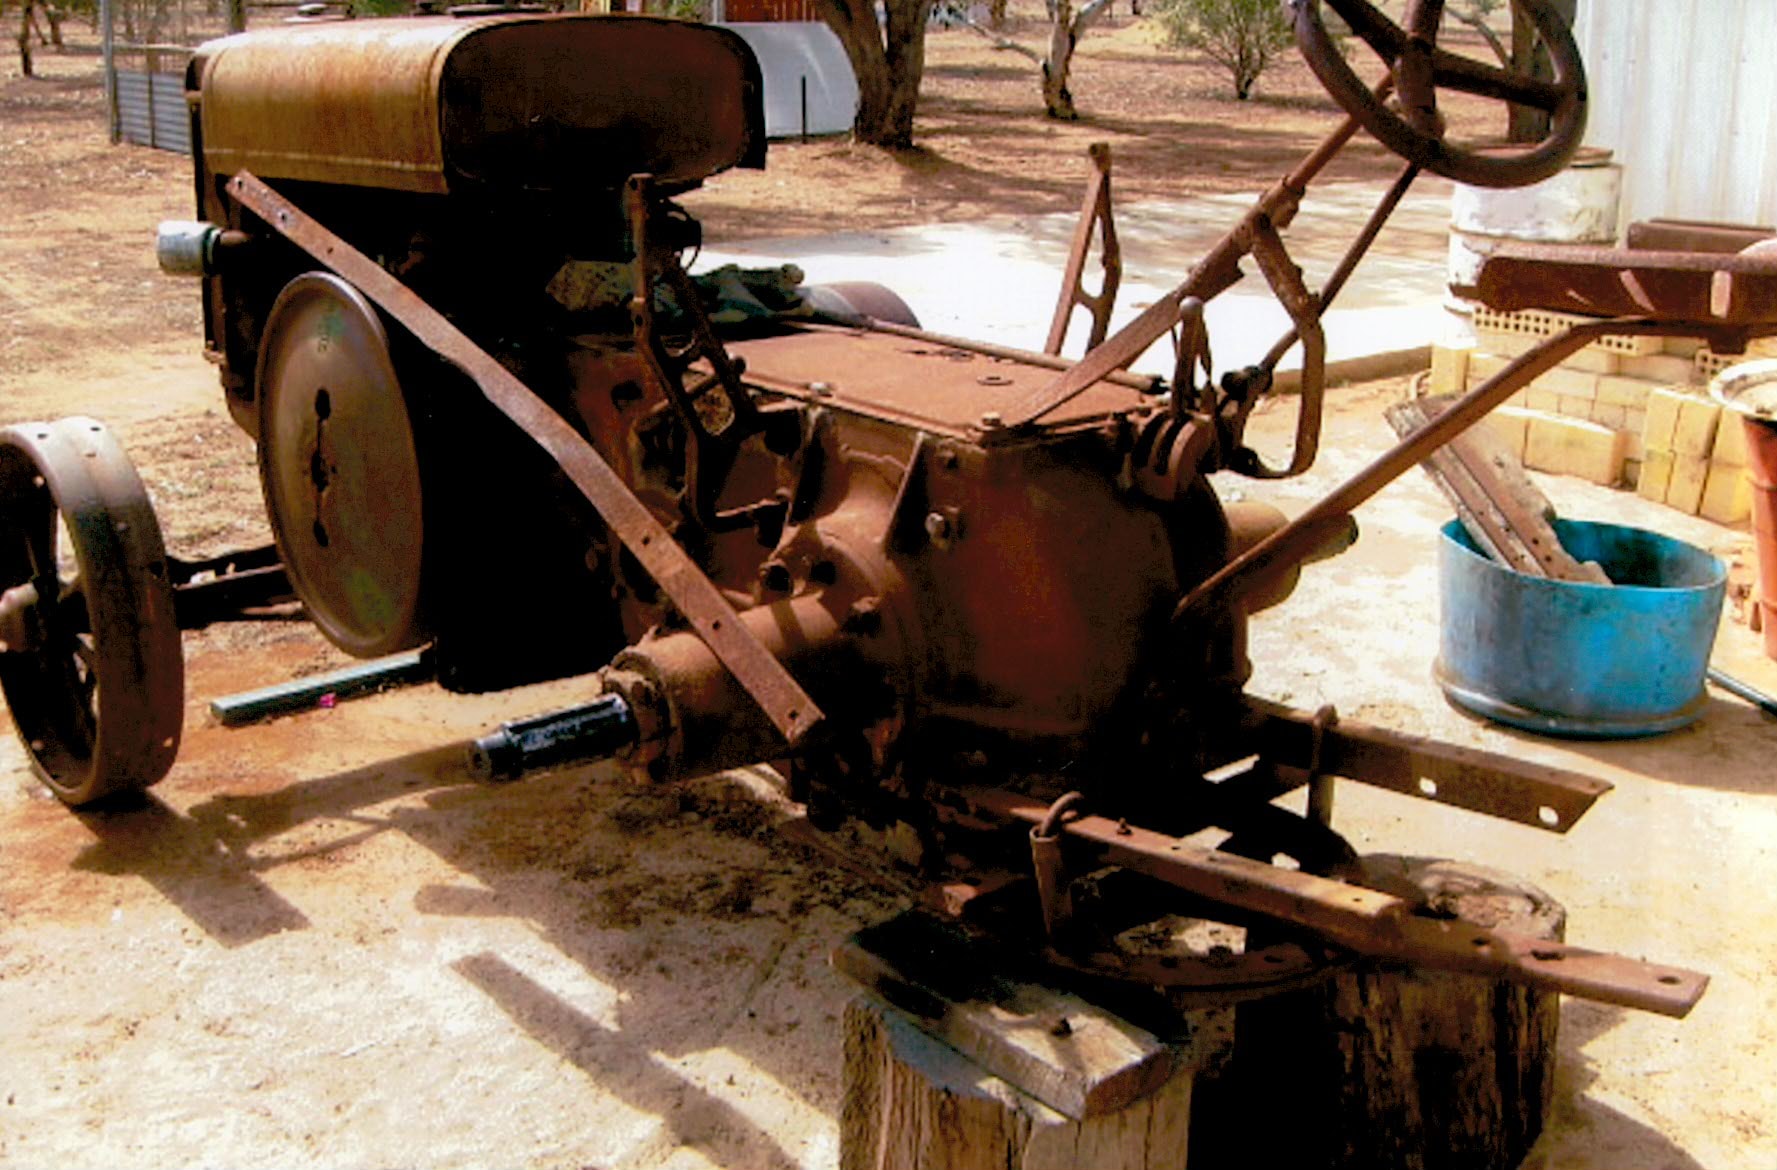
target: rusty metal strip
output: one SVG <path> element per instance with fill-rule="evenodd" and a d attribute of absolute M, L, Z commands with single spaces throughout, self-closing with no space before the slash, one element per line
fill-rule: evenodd
<path fill-rule="evenodd" d="M 356 287 L 437 354 L 463 371 L 489 401 L 549 453 L 725 666 L 733 673 L 789 743 L 796 744 L 823 719 L 823 713 L 781 663 L 752 635 L 717 588 L 595 450 L 558 413 L 421 298 L 368 257 L 310 217 L 250 173 L 242 171 L 229 181 L 229 193 L 274 229 Z"/>
<path fill-rule="evenodd" d="M 1111 155 L 1108 143 L 1092 143 L 1087 150 L 1093 168 L 1064 270 L 1061 291 L 1044 348 L 1045 354 L 1060 355 L 1075 307 L 1085 305 L 1093 319 L 1086 347 L 1095 347 L 1105 338 L 1122 272 L 1121 255 L 1114 222 L 1110 189 Z M 1102 280 L 1098 294 L 1087 294 L 1082 279 L 1095 228 L 1101 232 Z"/>
<path fill-rule="evenodd" d="M 1444 743 L 1343 718 L 1321 731 L 1320 771 L 1363 783 L 1556 832 L 1567 832 L 1613 785 L 1591 775 L 1516 760 L 1502 755 Z M 1274 764 L 1306 770 L 1313 741 L 1314 715 L 1248 695 L 1245 700 L 1254 717 L 1243 738 L 1262 747 L 1264 757 Z"/>
<path fill-rule="evenodd" d="M 1220 852 L 1104 817 L 1087 816 L 1061 822 L 1060 831 L 1099 850 L 1106 862 L 1133 869 L 1211 901 L 1263 914 L 1306 930 L 1368 956 L 1437 969 L 1461 971 L 1675 1017 L 1685 1016 L 1702 995 L 1709 978 L 1701 973 L 1482 928 L 1462 921 L 1421 916 L 1413 903 L 1393 895 Z M 1001 790 L 967 789 L 966 796 L 985 812 L 1026 824 L 1040 824 L 1048 807 L 1033 797 Z"/>

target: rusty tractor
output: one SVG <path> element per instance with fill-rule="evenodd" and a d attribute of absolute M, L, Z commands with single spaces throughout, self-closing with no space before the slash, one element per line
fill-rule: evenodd
<path fill-rule="evenodd" d="M 294 23 L 207 44 L 189 67 L 197 220 L 162 226 L 162 267 L 201 278 L 206 340 L 232 418 L 255 439 L 275 545 L 197 564 L 168 556 L 140 482 L 108 430 L 89 419 L 17 424 L 0 431 L 0 684 L 36 771 L 71 806 L 156 783 L 174 763 L 183 711 L 180 629 L 292 597 L 333 644 L 367 659 L 422 649 L 430 675 L 458 691 L 584 676 L 586 701 L 475 738 L 471 767 L 487 779 L 608 758 L 655 782 L 772 760 L 813 824 L 896 826 L 906 860 L 962 914 L 997 897 L 1022 901 L 1036 950 L 1059 967 L 1183 995 L 1255 995 L 1355 954 L 1403 958 L 1681 1016 L 1704 990 L 1697 972 L 1453 925 L 1401 895 L 1358 885 L 1352 847 L 1328 825 L 1334 776 L 1564 832 L 1608 786 L 1598 780 L 1280 706 L 1245 694 L 1247 617 L 1287 596 L 1302 565 L 1351 542 L 1353 508 L 1565 355 L 1604 333 L 1697 333 L 1723 351 L 1773 327 L 1770 262 L 1663 252 L 1509 250 L 1489 259 L 1469 294 L 1505 310 L 1537 305 L 1598 317 L 1528 353 L 1292 521 L 1266 504 L 1222 502 L 1207 475 L 1227 469 L 1261 480 L 1302 473 L 1316 457 L 1326 360 L 1321 315 L 1421 169 L 1484 186 L 1532 183 L 1561 169 L 1583 132 L 1586 84 L 1572 37 L 1544 0 L 1514 0 L 1548 51 L 1544 73 L 1524 76 L 1440 48 L 1441 2 L 1410 0 L 1399 26 L 1362 0 L 1294 0 L 1295 32 L 1311 66 L 1350 116 L 1255 204 L 1177 287 L 1112 334 L 1109 317 L 1118 270 L 1105 155 L 1099 153 L 1047 353 L 1013 351 L 923 331 L 900 298 L 875 285 L 807 289 L 740 327 L 718 327 L 683 259 L 702 233 L 674 199 L 723 169 L 765 165 L 761 71 L 728 30 L 663 19 L 505 12 Z M 1402 154 L 1405 168 L 1324 288 L 1309 290 L 1282 237 L 1310 182 L 1360 129 Z M 1264 925 L 1263 940 L 1234 961 L 1143 963 L 1107 945 L 1126 918 L 1188 899 Z M 1238 281 L 1249 258 L 1295 323 L 1270 352 L 1213 380 L 1202 305 Z M 1437 98 L 1452 89 L 1542 112 L 1545 137 L 1521 146 L 1462 145 L 1446 136 Z M 1274 464 L 1246 444 L 1246 423 L 1295 345 L 1304 355 L 1293 448 Z M 1323 3 L 1384 63 L 1380 85 L 1362 80 L 1327 31 Z M 1108 866 L 1131 877 L 1141 896 L 1081 898 L 1075 878 Z M 1134 359 L 1170 335 L 1177 353 L 1171 379 L 1131 374 Z M 1084 306 L 1093 320 L 1084 358 L 1059 357 L 1068 317 Z M 1079 277 L 1095 238 L 1104 248 L 1105 287 L 1090 295 Z M 1306 786 L 1307 816 L 1272 801 Z"/>

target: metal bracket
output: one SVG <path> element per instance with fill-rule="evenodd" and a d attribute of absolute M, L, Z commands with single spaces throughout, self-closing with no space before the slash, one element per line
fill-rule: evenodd
<path fill-rule="evenodd" d="M 1121 256 L 1113 217 L 1110 182 L 1111 154 L 1108 143 L 1091 143 L 1087 152 L 1094 168 L 1087 189 L 1064 271 L 1061 292 L 1043 352 L 1057 356 L 1062 349 L 1075 307 L 1084 305 L 1093 318 L 1086 348 L 1095 348 L 1106 336 L 1122 273 Z M 1100 238 L 1102 281 L 1098 294 L 1089 294 L 1082 283 L 1083 273 L 1095 228 Z"/>

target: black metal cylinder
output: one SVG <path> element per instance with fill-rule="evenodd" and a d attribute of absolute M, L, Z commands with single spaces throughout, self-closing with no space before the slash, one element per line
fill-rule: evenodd
<path fill-rule="evenodd" d="M 469 768 L 475 778 L 486 781 L 513 780 L 525 773 L 547 767 L 606 759 L 637 741 L 637 723 L 628 703 L 619 695 L 609 693 L 590 703 L 501 725 L 497 730 L 476 740 L 470 751 Z"/>

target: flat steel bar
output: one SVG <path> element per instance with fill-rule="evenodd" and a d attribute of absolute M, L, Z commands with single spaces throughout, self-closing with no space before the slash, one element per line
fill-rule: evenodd
<path fill-rule="evenodd" d="M 432 350 L 464 372 L 485 397 L 555 460 L 726 668 L 730 670 L 789 744 L 796 744 L 823 719 L 823 713 L 784 666 L 750 632 L 714 584 L 590 444 L 565 419 L 426 302 L 387 271 L 248 172 L 242 170 L 229 181 L 230 193 L 271 227 L 352 284 Z"/>
<path fill-rule="evenodd" d="M 1320 770 L 1341 778 L 1564 834 L 1613 786 L 1607 781 L 1583 773 L 1549 767 L 1342 718 L 1322 731 Z M 1313 715 L 1249 695 L 1245 701 L 1256 718 L 1243 737 L 1273 764 L 1306 770 L 1312 743 Z"/>
<path fill-rule="evenodd" d="M 1092 143 L 1087 150 L 1093 167 L 1063 274 L 1061 291 L 1044 348 L 1045 354 L 1060 355 L 1075 308 L 1084 305 L 1091 315 L 1092 323 L 1087 348 L 1094 347 L 1104 339 L 1122 271 L 1110 195 L 1111 154 L 1108 143 Z M 1087 294 L 1082 281 L 1094 234 L 1102 223 L 1103 248 L 1101 289 L 1097 294 Z"/>
<path fill-rule="evenodd" d="M 321 705 L 328 696 L 343 701 L 394 688 L 428 682 L 437 675 L 432 656 L 419 650 L 352 665 L 338 670 L 214 699 L 209 707 L 222 726 L 237 727 L 283 715 L 309 710 Z"/>
<path fill-rule="evenodd" d="M 1413 903 L 1393 895 L 1220 852 L 1103 817 L 1085 816 L 1060 823 L 1059 831 L 1098 850 L 1106 862 L 1133 869 L 1208 900 L 1273 917 L 1365 955 L 1435 969 L 1456 970 L 1579 996 L 1591 1000 L 1680 1018 L 1688 1013 L 1705 990 L 1709 978 L 1701 973 L 1487 929 L 1466 922 L 1422 916 Z M 969 789 L 964 794 L 981 809 L 1007 819 L 1033 825 L 1042 823 L 1049 805 L 1029 796 L 999 789 Z"/>

